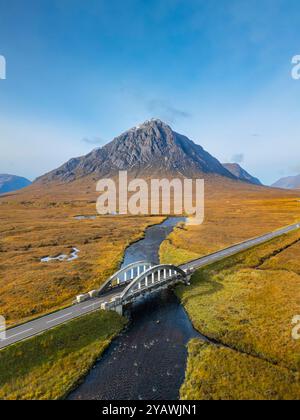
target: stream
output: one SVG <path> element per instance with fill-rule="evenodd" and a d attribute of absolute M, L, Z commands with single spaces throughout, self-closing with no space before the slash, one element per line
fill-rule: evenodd
<path fill-rule="evenodd" d="M 149 296 L 140 303 L 133 305 L 130 312 L 130 325 L 112 343 L 78 388 L 70 394 L 68 399 L 75 400 L 178 400 L 180 388 L 184 380 L 187 357 L 187 344 L 193 337 L 202 337 L 199 333 L 195 331 L 187 315 L 172 290 L 166 290 Z M 161 244 L 172 231 L 177 224 L 186 219 L 172 217 L 161 224 L 147 228 L 144 239 L 131 245 L 125 252 L 123 266 L 137 261 L 146 260 L 155 263 L 159 263 L 159 249 Z"/>

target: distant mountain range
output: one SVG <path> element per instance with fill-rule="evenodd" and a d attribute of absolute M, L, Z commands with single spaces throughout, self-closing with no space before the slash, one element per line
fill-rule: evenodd
<path fill-rule="evenodd" d="M 296 175 L 298 176 L 294 176 L 286 177 L 282 178 L 273 184 L 272 187 L 286 189 L 300 189 L 300 175 Z"/>
<path fill-rule="evenodd" d="M 14 175 L 4 174 L 0 174 L 0 194 L 1 194 L 13 191 L 19 190 L 30 185 L 32 183 L 28 179 Z"/>
<path fill-rule="evenodd" d="M 251 175 L 237 163 L 227 163 L 222 165 L 229 171 L 237 178 L 242 181 L 244 181 L 255 185 L 259 185 L 262 186 L 262 185 L 261 181 L 257 178 L 256 178 Z"/>
<path fill-rule="evenodd" d="M 101 177 L 113 177 L 121 170 L 126 170 L 135 177 L 156 176 L 181 176 L 193 178 L 200 177 L 212 179 L 214 177 L 222 177 L 232 181 L 242 180 L 248 182 L 255 180 L 255 184 L 260 183 L 240 168 L 237 174 L 233 172 L 232 167 L 228 168 L 224 166 L 215 158 L 198 145 L 185 136 L 173 131 L 170 126 L 157 119 L 153 119 L 125 132 L 103 147 L 94 150 L 86 156 L 71 159 L 67 163 L 36 180 L 34 184 L 67 183 L 90 177 L 97 179 Z"/>

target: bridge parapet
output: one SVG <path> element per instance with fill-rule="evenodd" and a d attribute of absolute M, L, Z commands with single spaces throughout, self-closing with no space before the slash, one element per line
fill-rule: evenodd
<path fill-rule="evenodd" d="M 150 268 L 131 281 L 131 282 L 120 295 L 108 302 L 103 304 L 102 308 L 108 310 L 113 310 L 122 315 L 124 306 L 132 303 L 154 292 L 168 288 L 183 281 L 187 285 L 189 281 L 189 277 L 188 273 L 180 268 L 173 265 L 158 265 Z"/>
<path fill-rule="evenodd" d="M 107 293 L 107 300 L 101 304 L 101 309 L 106 310 L 114 310 L 121 314 L 123 311 L 123 306 L 132 303 L 140 298 L 153 292 L 167 288 L 181 282 L 188 284 L 193 271 L 189 269 L 183 269 L 174 265 L 156 265 L 145 261 L 141 261 L 129 265 L 123 268 L 113 275 L 103 284 L 99 290 L 95 290 L 85 295 L 81 295 L 77 297 L 77 302 L 80 303 L 86 300 L 103 296 L 104 300 Z"/>
<path fill-rule="evenodd" d="M 136 295 L 141 293 L 144 291 L 149 291 L 153 289 L 158 289 L 164 285 L 172 283 L 176 280 L 187 281 L 187 275 L 185 271 L 180 268 L 173 265 L 158 265 L 150 268 L 132 281 L 125 289 L 121 295 L 122 301 L 126 301 L 132 295 Z"/>
<path fill-rule="evenodd" d="M 97 291 L 99 296 L 107 291 L 123 285 L 130 284 L 135 278 L 139 276 L 150 268 L 156 264 L 145 261 L 140 261 L 128 265 L 124 267 L 110 277 Z"/>

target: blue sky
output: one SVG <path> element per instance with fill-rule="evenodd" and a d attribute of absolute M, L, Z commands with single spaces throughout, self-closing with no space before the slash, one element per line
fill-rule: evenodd
<path fill-rule="evenodd" d="M 238 160 L 244 167 L 268 184 L 282 176 L 300 173 L 299 123 L 300 119 L 300 81 L 291 79 L 292 57 L 300 52 L 300 5 L 299 0 L 51 0 L 0 0 L 0 55 L 5 56 L 7 63 L 7 80 L 0 80 L 0 171 L 26 176 L 32 179 L 58 166 L 70 158 L 87 153 L 92 149 L 106 143 L 125 130 L 151 117 L 158 117 L 168 122 L 174 129 L 187 135 L 222 161 Z"/>

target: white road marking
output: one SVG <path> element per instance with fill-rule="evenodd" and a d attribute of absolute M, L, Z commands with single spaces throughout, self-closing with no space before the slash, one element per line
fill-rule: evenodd
<path fill-rule="evenodd" d="M 94 302 L 94 303 L 84 307 L 81 309 L 84 310 L 90 308 L 98 304 L 99 303 Z"/>
<path fill-rule="evenodd" d="M 47 324 L 49 324 L 61 319 L 62 319 L 70 315 L 72 315 L 72 312 L 66 314 L 62 316 L 61 316 L 49 321 L 47 321 Z"/>
<path fill-rule="evenodd" d="M 28 329 L 18 333 L 5 338 L 5 340 L 8 340 L 15 337 L 33 330 L 33 328 L 29 328 L 31 329 Z"/>

